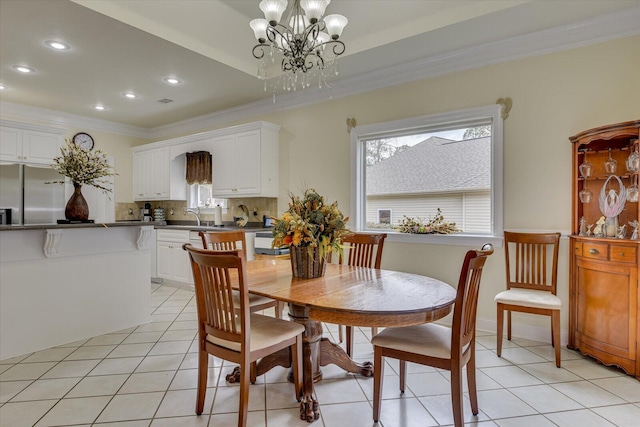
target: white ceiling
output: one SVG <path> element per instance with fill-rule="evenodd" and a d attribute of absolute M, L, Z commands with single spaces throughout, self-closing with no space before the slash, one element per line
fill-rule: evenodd
<path fill-rule="evenodd" d="M 271 97 L 271 91 L 265 93 L 263 83 L 255 77 L 258 65 L 250 51 L 256 43 L 248 24 L 251 19 L 262 16 L 256 0 L 0 0 L 0 82 L 7 88 L 0 92 L 1 101 L 43 108 L 150 129 L 191 118 L 236 108 Z M 557 27 L 570 26 L 600 16 L 640 8 L 640 0 L 518 0 L 332 0 L 326 13 L 341 13 L 350 19 L 342 37 L 347 49 L 340 61 L 340 73 L 335 82 L 348 81 L 393 67 L 443 55 Z M 43 44 L 50 39 L 60 40 L 72 46 L 70 51 L 53 51 Z M 28 65 L 37 71 L 31 75 L 20 74 L 11 68 L 15 65 Z M 173 87 L 163 83 L 163 77 L 178 76 L 184 83 Z M 140 98 L 132 101 L 121 96 L 126 91 L 134 91 Z M 100 112 L 91 108 L 97 103 L 105 104 L 108 110 Z M 167 104 L 157 103 L 163 97 L 174 101 Z"/>

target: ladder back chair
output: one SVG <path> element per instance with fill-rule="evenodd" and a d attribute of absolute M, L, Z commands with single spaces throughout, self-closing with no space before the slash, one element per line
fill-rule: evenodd
<path fill-rule="evenodd" d="M 451 371 L 451 395 L 455 427 L 464 427 L 462 373 L 463 366 L 467 365 L 467 379 L 472 411 L 474 415 L 478 415 L 478 405 L 476 385 L 475 338 L 475 328 L 478 297 L 483 267 L 488 256 L 494 252 L 491 244 L 485 244 L 481 250 L 471 250 L 466 253 L 462 266 L 458 284 L 453 314 L 453 322 L 451 327 L 430 323 L 398 328 L 386 328 L 371 340 L 374 347 L 374 383 L 373 418 L 375 422 L 379 421 L 381 409 L 384 372 L 384 357 L 390 357 L 399 360 L 399 368 L 400 391 L 404 394 L 406 381 L 406 361 Z"/>
<path fill-rule="evenodd" d="M 209 250 L 222 251 L 241 250 L 246 261 L 246 241 L 245 232 L 241 230 L 233 230 L 220 232 L 216 231 L 208 232 L 200 231 L 199 234 L 202 240 L 203 248 Z M 251 312 L 255 312 L 274 307 L 276 318 L 282 318 L 282 310 L 285 304 L 273 299 L 251 294 L 249 296 L 249 303 Z"/>
<path fill-rule="evenodd" d="M 507 311 L 507 339 L 511 341 L 512 333 L 512 311 L 550 316 L 551 320 L 552 344 L 555 350 L 555 359 L 557 368 L 561 366 L 560 319 L 561 301 L 557 294 L 557 278 L 558 256 L 560 233 L 522 233 L 505 231 L 506 282 L 507 290 L 501 292 L 494 297 L 497 304 L 497 356 L 501 356 L 503 336 L 504 312 Z"/>
<path fill-rule="evenodd" d="M 295 398 L 299 401 L 302 391 L 302 335 L 305 329 L 301 324 L 250 312 L 248 288 L 246 282 L 246 260 L 240 251 L 213 251 L 196 248 L 186 243 L 183 247 L 189 254 L 194 275 L 198 324 L 198 373 L 196 403 L 196 414 L 200 415 L 203 411 L 207 385 L 209 354 L 240 365 L 240 397 L 238 427 L 246 426 L 248 410 L 249 388 L 251 376 L 255 376 L 255 363 L 259 359 L 286 348 L 290 349 L 294 380 Z M 239 304 L 237 307 L 233 286 L 239 287 Z"/>
<path fill-rule="evenodd" d="M 346 251 L 346 264 L 350 266 L 356 266 L 379 269 L 381 264 L 384 241 L 387 237 L 387 233 L 355 233 L 344 236 L 341 240 L 344 252 Z M 353 355 L 354 328 L 351 326 L 346 326 L 346 352 L 351 358 Z M 343 327 L 339 324 L 339 341 L 343 342 Z M 373 337 L 377 334 L 377 327 L 371 327 L 371 333 Z M 339 264 L 345 263 L 344 253 L 339 258 Z"/>

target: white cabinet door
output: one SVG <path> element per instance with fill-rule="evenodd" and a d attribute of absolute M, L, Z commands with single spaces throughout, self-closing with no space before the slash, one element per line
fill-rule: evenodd
<path fill-rule="evenodd" d="M 22 130 L 13 128 L 1 127 L 0 130 L 0 161 L 22 161 Z"/>
<path fill-rule="evenodd" d="M 184 181 L 184 168 L 176 168 L 175 173 L 172 174 L 172 163 L 170 157 L 170 147 L 166 147 L 144 151 L 134 152 L 134 169 L 133 173 L 134 179 L 133 185 L 134 191 L 134 200 L 142 200 L 146 201 L 161 200 L 185 200 L 185 191 L 171 195 L 171 180 L 180 180 Z"/>
<path fill-rule="evenodd" d="M 172 245 L 175 244 L 171 242 L 167 242 L 157 241 L 157 277 L 172 280 Z"/>
<path fill-rule="evenodd" d="M 173 263 L 173 279 L 180 282 L 188 283 L 193 284 L 192 273 L 191 269 L 190 260 L 187 252 L 182 249 L 182 244 L 175 244 L 174 247 L 172 257 Z"/>
<path fill-rule="evenodd" d="M 149 178 L 151 186 L 151 196 L 156 199 L 162 198 L 167 200 L 169 197 L 170 181 L 170 175 L 169 170 L 170 166 L 169 149 L 168 147 L 150 151 L 150 174 Z"/>
<path fill-rule="evenodd" d="M 235 195 L 237 190 L 235 183 L 235 146 L 234 148 L 235 137 L 233 135 L 215 138 L 213 144 L 212 160 L 213 164 L 213 194 L 217 196 L 226 196 Z"/>
<path fill-rule="evenodd" d="M 183 244 L 189 241 L 189 231 L 165 229 L 159 229 L 157 232 L 157 277 L 183 283 L 193 284 L 191 268 L 189 257 L 187 252 L 182 249 Z"/>
<path fill-rule="evenodd" d="M 62 142 L 62 137 L 59 135 L 36 131 L 24 130 L 22 138 L 22 154 L 24 162 L 40 164 L 51 164 L 54 157 L 60 156 L 60 149 Z"/>
<path fill-rule="evenodd" d="M 7 161 L 36 164 L 53 164 L 53 158 L 60 155 L 60 149 L 62 142 L 62 136 L 54 133 L 7 127 L 4 126 L 0 128 L 0 161 Z"/>
<path fill-rule="evenodd" d="M 235 148 L 235 187 L 237 190 L 237 194 L 247 195 L 248 194 L 260 194 L 261 188 L 261 156 L 260 131 L 252 131 L 236 135 Z"/>
<path fill-rule="evenodd" d="M 146 195 L 145 188 L 146 180 L 146 176 L 145 158 L 146 152 L 136 152 L 133 156 L 133 190 L 134 200 L 144 200 Z"/>
<path fill-rule="evenodd" d="M 231 135 L 214 139 L 213 166 L 213 194 L 220 197 L 229 196 L 260 195 L 261 167 L 261 147 L 259 130 Z"/>

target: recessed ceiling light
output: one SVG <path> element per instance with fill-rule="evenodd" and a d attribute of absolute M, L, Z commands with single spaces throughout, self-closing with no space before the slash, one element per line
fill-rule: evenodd
<path fill-rule="evenodd" d="M 126 92 L 121 95 L 125 97 L 125 98 L 134 99 L 138 97 L 139 96 L 132 92 Z"/>
<path fill-rule="evenodd" d="M 54 40 L 47 40 L 45 43 L 47 46 L 56 50 L 69 50 L 70 46 L 62 42 Z"/>
<path fill-rule="evenodd" d="M 100 104 L 98 104 L 94 106 L 94 109 L 102 111 L 106 109 L 106 107 Z"/>
<path fill-rule="evenodd" d="M 167 77 L 163 80 L 167 83 L 172 85 L 176 85 L 181 83 L 181 80 L 178 79 L 174 77 Z"/>
<path fill-rule="evenodd" d="M 14 65 L 13 68 L 18 71 L 25 74 L 30 73 L 34 73 L 35 71 L 35 70 L 29 67 L 21 65 Z"/>
<path fill-rule="evenodd" d="M 0 84 L 0 90 L 4 90 L 5 88 L 6 87 L 2 84 Z"/>

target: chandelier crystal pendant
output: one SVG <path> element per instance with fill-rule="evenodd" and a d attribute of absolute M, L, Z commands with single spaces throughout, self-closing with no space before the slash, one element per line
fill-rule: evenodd
<path fill-rule="evenodd" d="M 348 22 L 347 18 L 341 15 L 334 14 L 323 17 L 326 8 L 332 0 L 295 0 L 286 18 L 280 21 L 288 5 L 287 0 L 262 0 L 259 6 L 266 18 L 253 19 L 250 23 L 258 43 L 253 49 L 253 56 L 261 61 L 258 71 L 258 78 L 265 80 L 265 92 L 267 88 L 266 80 L 279 74 L 279 78 L 273 86 L 275 103 L 275 91 L 282 83 L 282 88 L 288 90 L 296 90 L 299 84 L 300 88 L 310 87 L 312 79 L 317 79 L 319 88 L 328 85 L 331 75 L 338 75 L 337 58 L 345 52 L 345 45 L 339 38 Z M 279 62 L 280 70 L 275 69 Z"/>

